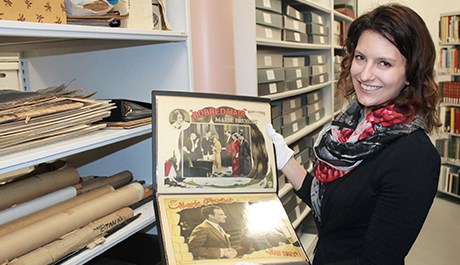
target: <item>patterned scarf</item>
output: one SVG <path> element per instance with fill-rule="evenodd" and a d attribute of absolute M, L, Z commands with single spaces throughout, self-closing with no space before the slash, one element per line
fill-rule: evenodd
<path fill-rule="evenodd" d="M 420 128 L 425 129 L 426 127 L 422 119 L 417 115 L 410 117 L 406 117 L 403 113 L 403 109 L 399 108 L 394 105 L 389 105 L 375 110 L 368 114 L 362 120 L 363 112 L 363 107 L 355 101 L 350 104 L 349 108 L 330 124 L 326 125 L 315 144 L 314 151 L 317 158 L 314 169 L 315 176 L 320 182 L 325 183 L 331 182 L 345 175 L 357 166 L 365 159 L 373 155 L 388 143 L 401 136 L 406 135 Z"/>
<path fill-rule="evenodd" d="M 318 222 L 321 223 L 321 217 L 320 212 L 322 200 L 325 190 L 325 184 L 342 177 L 360 164 L 365 159 L 375 154 L 384 146 L 397 138 L 410 133 L 420 128 L 426 131 L 426 127 L 423 120 L 420 116 L 406 117 L 403 113 L 402 108 L 399 108 L 394 105 L 389 105 L 375 110 L 368 114 L 362 119 L 364 111 L 362 106 L 355 101 L 350 104 L 347 110 L 330 123 L 323 128 L 315 144 L 314 151 L 317 159 L 314 166 L 314 173 L 315 177 L 312 182 L 310 193 L 313 213 Z"/>

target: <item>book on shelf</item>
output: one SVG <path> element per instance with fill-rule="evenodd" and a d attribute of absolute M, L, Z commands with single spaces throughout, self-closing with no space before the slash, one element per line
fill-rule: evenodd
<path fill-rule="evenodd" d="M 439 58 L 439 63 L 440 71 L 446 73 L 450 74 L 454 74 L 459 73 L 460 67 L 460 53 L 458 48 L 454 47 L 443 47 L 440 49 Z"/>
<path fill-rule="evenodd" d="M 441 167 L 439 183 L 438 184 L 438 190 L 449 193 L 451 193 L 456 195 L 460 195 L 460 168 L 456 166 L 454 166 L 442 165 Z"/>
<path fill-rule="evenodd" d="M 445 110 L 444 131 L 450 133 L 456 134 L 460 134 L 460 107 L 449 107 L 445 109 Z"/>
<path fill-rule="evenodd" d="M 277 194 L 278 187 L 273 146 L 265 133 L 266 126 L 271 123 L 270 99 L 262 98 L 196 93 L 152 91 L 152 108 L 154 121 L 152 125 L 154 182 L 157 190 L 155 203 L 164 264 L 234 264 L 241 261 L 267 264 L 309 264 L 308 258 Z M 293 207 L 291 200 L 283 202 Z"/>
<path fill-rule="evenodd" d="M 447 16 L 441 16 L 439 23 L 439 38 L 441 42 L 446 43 L 459 43 L 460 41 L 459 27 L 460 23 L 460 15 L 449 15 Z"/>
<path fill-rule="evenodd" d="M 441 95 L 443 103 L 454 104 L 460 104 L 460 82 L 456 81 L 448 81 L 444 82 L 440 82 L 439 85 L 441 93 Z"/>

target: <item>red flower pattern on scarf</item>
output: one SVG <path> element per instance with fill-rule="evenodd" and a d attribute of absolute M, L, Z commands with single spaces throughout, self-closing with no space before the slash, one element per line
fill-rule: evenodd
<path fill-rule="evenodd" d="M 359 123 L 355 129 L 345 128 L 338 128 L 334 125 L 331 131 L 334 130 L 334 134 L 337 142 L 342 143 L 348 142 L 360 141 L 374 135 L 377 129 L 382 130 L 382 128 L 386 128 L 396 124 L 403 124 L 412 121 L 412 117 L 410 118 L 405 117 L 394 105 L 390 105 L 376 110 L 366 115 L 365 119 Z M 317 160 L 314 167 L 315 176 L 320 182 L 325 183 L 331 182 L 347 174 L 351 170 L 343 170 L 335 168 L 323 161 Z M 359 134 L 357 138 L 355 137 L 357 134 Z"/>

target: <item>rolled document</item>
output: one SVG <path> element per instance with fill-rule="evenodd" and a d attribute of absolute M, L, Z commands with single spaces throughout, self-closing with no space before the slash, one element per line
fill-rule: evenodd
<path fill-rule="evenodd" d="M 78 186 L 78 193 L 84 193 L 104 185 L 110 185 L 115 188 L 118 188 L 123 186 L 127 184 L 132 180 L 133 176 L 131 172 L 129 171 L 123 171 L 121 172 L 116 174 L 109 177 L 98 177 L 91 179 L 90 180 L 81 182 Z"/>
<path fill-rule="evenodd" d="M 142 199 L 144 190 L 141 184 L 137 183 L 132 183 L 114 191 L 103 195 L 89 202 L 84 203 L 57 214 L 49 217 L 0 237 L 0 262 L 13 259 L 51 242 L 63 236 L 67 233 L 84 226 L 91 222 L 122 208 L 130 205 Z"/>
<path fill-rule="evenodd" d="M 114 190 L 111 186 L 107 185 L 102 187 L 80 195 L 66 201 L 57 204 L 26 216 L 20 218 L 2 225 L 0 225 L 0 237 L 7 234 L 41 220 L 58 213 L 63 212 L 68 209 L 74 207 L 78 205 L 92 200 L 106 193 L 108 193 Z"/>
<path fill-rule="evenodd" d="M 49 193 L 63 188 L 77 184 L 80 180 L 80 176 L 75 168 L 65 168 L 63 169 L 49 172 L 41 174 L 19 181 L 6 184 L 4 186 L 0 186 L 0 210 L 8 208 L 14 205 L 28 201 Z"/>
<path fill-rule="evenodd" d="M 4 224 L 30 214 L 64 201 L 74 197 L 77 195 L 77 191 L 75 187 L 70 186 L 45 195 L 29 201 L 19 204 L 14 207 L 11 207 L 0 212 L 0 224 Z"/>
<path fill-rule="evenodd" d="M 80 229 L 78 229 L 42 247 L 41 247 L 11 261 L 8 265 L 45 265 L 55 263 L 67 255 L 84 248 L 91 242 L 97 238 L 104 235 L 111 230 L 117 227 L 133 216 L 133 210 L 126 207 L 93 222 Z"/>

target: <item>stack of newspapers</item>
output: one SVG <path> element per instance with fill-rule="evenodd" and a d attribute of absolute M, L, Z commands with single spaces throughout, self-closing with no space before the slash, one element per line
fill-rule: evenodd
<path fill-rule="evenodd" d="M 67 90 L 67 83 L 56 87 L 52 87 L 32 92 L 22 92 L 14 90 L 0 90 L 0 154 L 5 154 L 50 143 L 61 140 L 69 139 L 107 127 L 105 123 L 99 123 L 102 119 L 110 115 L 110 110 L 116 107 L 108 100 L 101 100 L 89 99 L 94 94 L 86 95 L 77 95 L 82 89 Z"/>

